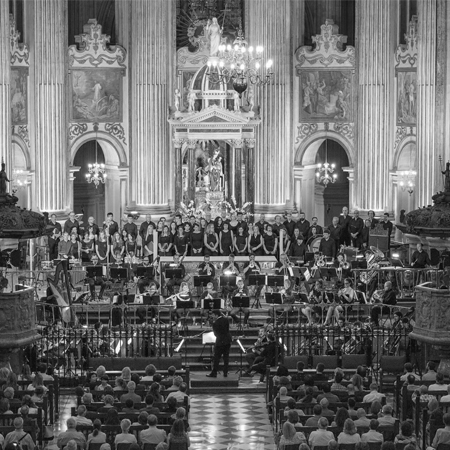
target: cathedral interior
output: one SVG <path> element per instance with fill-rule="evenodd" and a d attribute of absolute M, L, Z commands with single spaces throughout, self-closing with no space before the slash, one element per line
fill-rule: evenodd
<path fill-rule="evenodd" d="M 450 105 L 450 0 L 0 0 L 0 444 L 6 450 L 33 446 L 55 450 L 293 449 L 402 450 L 448 449 L 450 442 Z M 27 446 L 15 442 L 28 435 Z"/>

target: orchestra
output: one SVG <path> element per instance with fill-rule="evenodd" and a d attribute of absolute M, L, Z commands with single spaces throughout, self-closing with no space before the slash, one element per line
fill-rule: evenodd
<path fill-rule="evenodd" d="M 284 218 L 277 215 L 273 224 L 268 223 L 262 214 L 254 224 L 245 222 L 241 213 L 235 214 L 228 221 L 226 214 L 209 223 L 191 216 L 185 224 L 179 215 L 172 224 L 154 223 L 148 214 L 139 229 L 132 214 L 128 214 L 122 231 L 109 213 L 101 229 L 90 216 L 85 232 L 75 216 L 66 221 L 62 236 L 52 217 L 52 255 L 57 250 L 58 259 L 69 261 L 69 269 L 85 270 L 85 284 L 89 287 L 89 302 L 109 301 L 111 289 L 124 299 L 131 293 L 135 296 L 134 303 L 144 303 L 152 324 L 159 321 L 160 309 L 169 309 L 173 325 L 179 324 L 194 306 L 202 324 L 210 322 L 211 308 L 220 305 L 223 313 L 236 326 L 248 326 L 251 310 L 261 305 L 258 300 L 277 298 L 278 302 L 265 300 L 269 315 L 268 323 L 281 326 L 288 324 L 291 313 L 297 311 L 297 325 L 336 326 L 341 320 L 345 320 L 353 305 L 363 303 L 380 303 L 379 307 L 372 308 L 368 318 L 376 325 L 386 308 L 396 304 L 396 297 L 413 290 L 414 280 L 428 277 L 427 271 L 431 264 L 428 254 L 419 243 L 408 267 L 392 267 L 388 252 L 369 245 L 368 238 L 375 223 L 389 229 L 388 215 L 379 222 L 372 216 L 363 223 L 356 210 L 351 218 L 344 207 L 341 217 L 334 217 L 328 227 L 320 226 L 316 217 L 309 223 L 304 214 L 296 222 L 289 211 Z M 235 300 L 243 297 L 252 299 L 253 306 L 247 307 Z M 164 252 L 160 252 L 159 238 L 165 238 Z M 281 280 L 270 284 L 269 278 L 279 276 Z M 220 303 L 204 302 L 221 299 Z M 199 279 L 194 288 L 195 277 Z"/>

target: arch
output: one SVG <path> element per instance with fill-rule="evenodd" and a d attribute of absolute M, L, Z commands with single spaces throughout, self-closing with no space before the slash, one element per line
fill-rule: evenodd
<path fill-rule="evenodd" d="M 323 130 L 313 134 L 301 142 L 299 147 L 296 152 L 294 162 L 295 164 L 304 166 L 310 164 L 314 164 L 315 160 L 315 156 L 322 142 L 327 139 L 333 140 L 339 143 L 345 151 L 348 157 L 350 166 L 354 166 L 354 149 L 351 143 L 339 133 L 329 130 L 327 131 Z"/>
<path fill-rule="evenodd" d="M 398 170 L 399 161 L 402 154 L 406 147 L 411 144 L 414 144 L 416 148 L 416 153 L 417 151 L 417 143 L 416 136 L 414 135 L 408 135 L 401 140 L 398 145 L 397 148 L 396 152 L 394 153 L 393 164 L 393 169 L 394 171 Z"/>
<path fill-rule="evenodd" d="M 78 137 L 72 144 L 70 148 L 70 160 L 69 165 L 72 166 L 77 152 L 82 145 L 87 142 L 93 140 L 97 140 L 103 150 L 105 158 L 105 164 L 115 166 L 127 166 L 128 164 L 127 156 L 124 147 L 120 141 L 106 132 L 98 131 L 90 131 Z"/>
<path fill-rule="evenodd" d="M 31 169 L 31 161 L 30 154 L 28 150 L 28 148 L 25 142 L 19 135 L 13 133 L 12 138 L 12 143 L 17 145 L 21 150 L 23 154 L 23 156 L 25 160 L 26 166 L 26 170 L 30 171 Z"/>

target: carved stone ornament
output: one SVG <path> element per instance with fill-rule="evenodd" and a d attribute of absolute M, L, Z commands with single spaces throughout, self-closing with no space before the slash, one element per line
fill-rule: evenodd
<path fill-rule="evenodd" d="M 318 124 L 316 123 L 302 123 L 297 126 L 298 130 L 298 132 L 297 137 L 295 142 L 296 144 L 300 142 L 300 140 L 304 139 L 310 135 L 318 131 Z"/>
<path fill-rule="evenodd" d="M 173 139 L 172 141 L 175 148 L 181 148 L 183 144 L 185 141 L 185 139 Z"/>
<path fill-rule="evenodd" d="M 300 64 L 296 65 L 297 70 L 308 68 L 326 68 L 330 66 L 338 66 L 341 68 L 354 68 L 355 64 L 355 48 L 351 46 L 347 46 L 346 50 L 342 50 L 343 44 L 347 42 L 347 37 L 338 33 L 338 26 L 330 19 L 326 19 L 325 24 L 321 26 L 321 34 L 311 37 L 315 46 L 314 50 L 311 46 L 303 46 L 298 49 L 295 56 Z"/>
<path fill-rule="evenodd" d="M 436 289 L 426 286 L 430 283 L 426 283 L 423 285 L 416 286 L 416 301 L 415 324 L 411 335 L 414 339 L 436 345 L 450 345 L 450 295 L 448 289 Z"/>
<path fill-rule="evenodd" d="M 125 133 L 125 131 L 123 127 L 120 123 L 106 123 L 105 126 L 105 131 L 115 137 L 119 139 L 125 144 L 126 144 Z"/>
<path fill-rule="evenodd" d="M 110 40 L 110 36 L 102 33 L 102 26 L 98 24 L 96 19 L 89 19 L 88 23 L 83 26 L 83 34 L 74 37 L 78 45 L 73 45 L 69 47 L 69 67 L 101 67 L 122 68 L 126 67 L 125 62 L 127 54 L 125 49 L 118 45 L 109 45 Z"/>
<path fill-rule="evenodd" d="M 395 69 L 404 68 L 417 68 L 417 44 L 418 38 L 417 34 L 418 28 L 418 17 L 413 15 L 409 23 L 407 32 L 404 36 L 405 38 L 406 44 L 401 44 L 397 47 L 395 55 L 395 62 L 396 60 Z"/>
<path fill-rule="evenodd" d="M 232 147 L 237 148 L 242 148 L 244 144 L 244 140 L 242 139 L 236 139 L 234 140 L 230 140 L 229 143 L 230 143 Z"/>
<path fill-rule="evenodd" d="M 20 137 L 25 143 L 28 147 L 30 147 L 30 143 L 28 129 L 27 125 L 23 125 L 19 126 L 13 126 L 12 129 L 12 135 L 16 135 Z"/>
<path fill-rule="evenodd" d="M 354 136 L 354 124 L 352 123 L 343 123 L 338 122 L 334 123 L 334 130 L 338 133 L 351 140 L 353 140 Z"/>
<path fill-rule="evenodd" d="M 29 66 L 29 51 L 28 47 L 24 44 L 19 42 L 20 37 L 20 33 L 16 29 L 16 23 L 13 15 L 10 13 L 10 40 L 11 66 L 18 67 L 25 67 Z"/>
<path fill-rule="evenodd" d="M 396 137 L 394 145 L 394 149 L 397 149 L 399 145 L 406 137 L 411 136 L 415 136 L 415 131 L 414 127 L 397 127 L 396 130 Z"/>
<path fill-rule="evenodd" d="M 245 139 L 245 144 L 247 148 L 254 148 L 256 144 L 256 139 Z"/>
<path fill-rule="evenodd" d="M 85 123 L 74 123 L 69 126 L 69 139 L 72 140 L 80 136 L 88 131 L 88 125 Z"/>

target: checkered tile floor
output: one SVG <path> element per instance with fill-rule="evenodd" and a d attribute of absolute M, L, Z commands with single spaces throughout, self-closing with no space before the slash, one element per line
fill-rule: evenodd
<path fill-rule="evenodd" d="M 193 396 L 191 400 L 191 406 L 189 422 L 191 429 L 190 435 L 191 445 L 190 449 L 200 450 L 276 450 L 274 442 L 272 427 L 269 420 L 263 394 L 228 394 L 212 395 L 202 394 Z"/>

